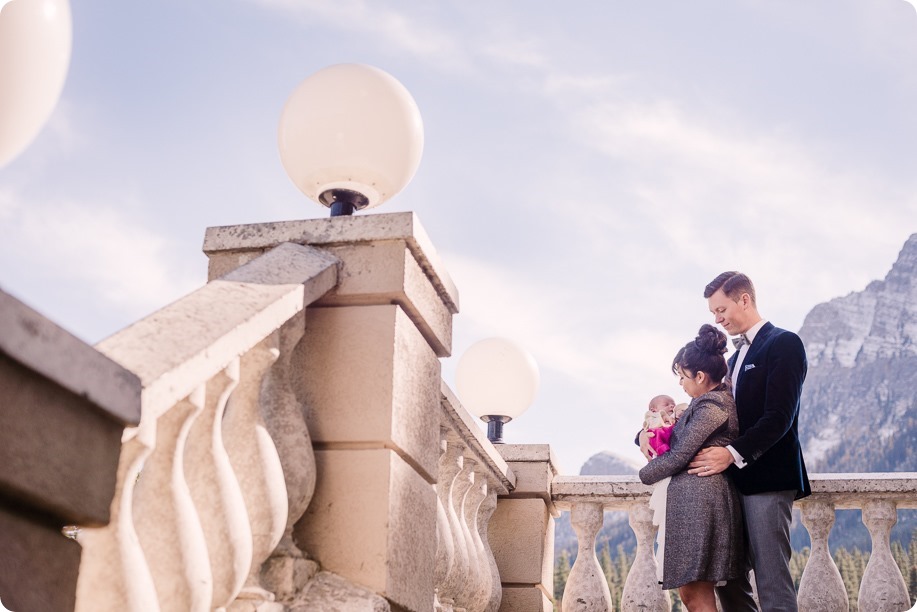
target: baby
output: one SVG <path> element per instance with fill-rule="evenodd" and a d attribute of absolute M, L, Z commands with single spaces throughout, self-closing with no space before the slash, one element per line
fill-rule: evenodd
<path fill-rule="evenodd" d="M 676 405 L 673 399 L 666 395 L 660 395 L 653 398 L 649 404 L 649 409 L 645 414 L 645 419 L 643 425 L 644 430 L 652 433 L 654 435 L 647 438 L 647 442 L 657 456 L 667 452 L 670 448 L 669 442 L 674 424 L 687 408 L 687 404 Z"/>

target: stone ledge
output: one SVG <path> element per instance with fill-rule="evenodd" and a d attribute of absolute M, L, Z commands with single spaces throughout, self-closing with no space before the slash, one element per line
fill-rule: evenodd
<path fill-rule="evenodd" d="M 123 425 L 136 425 L 140 418 L 140 381 L 137 376 L 15 298 L 0 290 L 0 352 L 73 394 L 82 397 Z"/>
<path fill-rule="evenodd" d="M 206 229 L 203 250 L 207 255 L 228 251 L 264 250 L 285 242 L 290 242 L 318 247 L 379 241 L 403 240 L 453 314 L 459 311 L 458 291 L 442 263 L 430 239 L 414 213 L 410 212 L 372 214 L 230 226 L 213 227 Z"/>

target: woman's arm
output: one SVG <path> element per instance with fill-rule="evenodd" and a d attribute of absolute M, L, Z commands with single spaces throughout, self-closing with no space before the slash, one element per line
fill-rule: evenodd
<path fill-rule="evenodd" d="M 726 424 L 728 419 L 728 412 L 716 402 L 710 399 L 703 399 L 697 403 L 683 419 L 687 418 L 686 422 L 669 451 L 655 458 L 640 470 L 639 474 L 641 481 L 645 484 L 652 484 L 667 477 L 683 471 L 690 461 L 712 435 Z"/>

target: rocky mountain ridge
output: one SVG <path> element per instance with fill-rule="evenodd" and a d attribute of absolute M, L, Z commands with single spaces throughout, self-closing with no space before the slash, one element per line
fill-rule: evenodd
<path fill-rule="evenodd" d="M 864 289 L 816 306 L 807 316 L 799 333 L 806 347 L 809 364 L 800 417 L 800 433 L 808 469 L 815 472 L 858 472 L 917 471 L 917 315 L 917 233 L 908 239 L 884 280 L 872 282 Z"/>

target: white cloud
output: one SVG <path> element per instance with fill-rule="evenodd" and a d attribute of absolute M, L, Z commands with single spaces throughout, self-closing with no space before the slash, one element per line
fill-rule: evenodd
<path fill-rule="evenodd" d="M 252 0 L 270 9 L 283 11 L 308 21 L 313 19 L 331 26 L 364 34 L 394 48 L 413 54 L 419 59 L 433 63 L 445 69 L 468 70 L 469 58 L 451 31 L 431 19 L 423 19 L 418 11 L 406 10 L 402 11 L 384 8 L 363 0 Z"/>
<path fill-rule="evenodd" d="M 170 240 L 145 228 L 142 216 L 130 212 L 144 208 L 138 204 L 121 206 L 92 204 L 70 201 L 51 204 L 46 202 L 26 202 L 8 193 L 0 196 L 0 217 L 5 216 L 6 238 L 0 248 L 0 258 L 8 271 L 17 270 L 23 278 L 15 283 L 30 283 L 29 294 L 51 291 L 54 284 L 79 287 L 78 294 L 92 299 L 101 320 L 130 322 L 152 312 L 206 282 L 205 265 L 178 264 L 170 254 Z M 47 310 L 67 309 L 67 305 L 55 304 Z M 107 328 L 108 334 L 116 328 Z"/>

